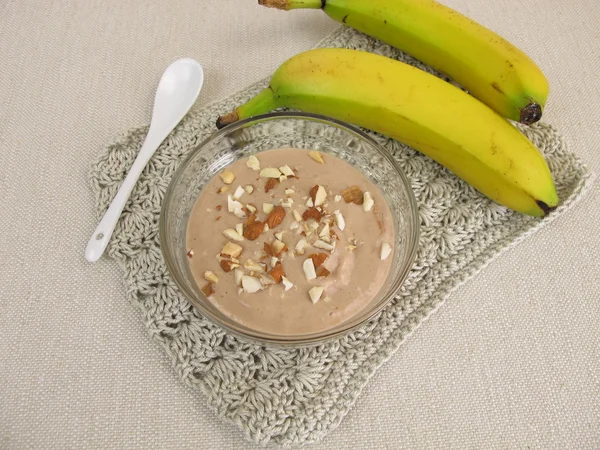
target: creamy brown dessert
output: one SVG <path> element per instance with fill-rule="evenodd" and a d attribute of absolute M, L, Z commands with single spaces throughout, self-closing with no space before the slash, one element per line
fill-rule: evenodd
<path fill-rule="evenodd" d="M 197 200 L 190 217 L 187 230 L 188 259 L 193 277 L 207 297 L 219 310 L 239 323 L 256 330 L 283 335 L 314 333 L 334 327 L 355 315 L 374 300 L 385 282 L 391 265 L 394 241 L 393 219 L 389 208 L 380 190 L 359 171 L 341 159 L 314 151 L 295 149 L 278 149 L 268 151 L 234 162 L 208 183 Z"/>

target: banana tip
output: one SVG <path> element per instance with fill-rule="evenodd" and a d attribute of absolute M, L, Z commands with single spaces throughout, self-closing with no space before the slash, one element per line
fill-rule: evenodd
<path fill-rule="evenodd" d="M 216 125 L 217 128 L 220 129 L 230 124 L 238 121 L 239 119 L 238 113 L 235 110 L 233 111 L 217 118 Z"/>
<path fill-rule="evenodd" d="M 533 102 L 521 109 L 520 118 L 520 122 L 526 125 L 530 125 L 537 122 L 541 119 L 542 115 L 542 109 L 540 105 Z"/>
<path fill-rule="evenodd" d="M 550 206 L 546 203 L 542 201 L 538 200 L 537 199 L 536 203 L 543 212 L 543 216 L 545 216 L 556 209 L 556 206 Z"/>

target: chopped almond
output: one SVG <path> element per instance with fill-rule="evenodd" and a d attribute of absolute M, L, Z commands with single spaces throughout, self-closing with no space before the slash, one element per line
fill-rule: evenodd
<path fill-rule="evenodd" d="M 320 300 L 320 299 L 324 291 L 324 288 L 319 286 L 315 286 L 309 290 L 309 296 L 314 305 L 315 304 Z"/>
<path fill-rule="evenodd" d="M 358 186 L 354 185 L 342 191 L 343 198 L 346 203 L 354 203 L 360 205 L 362 205 L 364 201 L 364 195 L 362 191 Z"/>
<path fill-rule="evenodd" d="M 308 208 L 303 214 L 302 217 L 304 221 L 307 221 L 311 219 L 315 219 L 317 222 L 321 220 L 322 214 L 317 208 L 313 207 L 310 207 L 312 208 Z"/>
<path fill-rule="evenodd" d="M 220 261 L 220 265 L 223 271 L 225 272 L 229 272 L 234 269 L 240 266 L 231 260 L 227 259 L 224 259 Z"/>
<path fill-rule="evenodd" d="M 313 201 L 315 200 L 317 191 L 318 191 L 319 185 L 314 185 L 309 192 L 309 194 Z"/>
<path fill-rule="evenodd" d="M 271 270 L 267 273 L 275 280 L 276 283 L 280 283 L 282 280 L 282 276 L 283 278 L 286 274 L 281 263 L 279 261 L 272 270 L 271 268 Z"/>
<path fill-rule="evenodd" d="M 230 186 L 226 185 L 227 186 L 223 186 L 216 192 L 219 193 L 223 193 L 228 191 L 232 188 Z"/>
<path fill-rule="evenodd" d="M 284 219 L 286 214 L 285 209 L 281 206 L 276 206 L 271 212 L 267 218 L 266 222 L 270 229 L 272 229 L 279 225 Z"/>
<path fill-rule="evenodd" d="M 256 171 L 260 170 L 260 165 L 259 161 L 255 155 L 251 155 L 246 163 L 247 167 L 251 168 L 251 169 Z"/>
<path fill-rule="evenodd" d="M 251 185 L 247 185 L 244 187 L 245 191 L 249 194 L 252 194 L 253 190 L 254 192 L 254 187 Z"/>
<path fill-rule="evenodd" d="M 213 283 L 217 283 L 219 280 L 219 279 L 214 272 L 210 271 L 205 271 L 204 276 L 206 280 Z"/>
<path fill-rule="evenodd" d="M 324 253 L 317 253 L 307 256 L 312 259 L 314 264 L 315 268 L 319 268 L 325 261 L 328 257 L 328 255 Z"/>
<path fill-rule="evenodd" d="M 264 223 L 259 221 L 253 221 L 252 223 L 244 227 L 243 237 L 249 240 L 253 241 L 257 239 L 262 233 L 264 229 Z"/>
<path fill-rule="evenodd" d="M 201 290 L 206 297 L 207 297 L 211 296 L 214 292 L 213 284 L 209 282 L 209 283 L 206 284 Z"/>
<path fill-rule="evenodd" d="M 287 250 L 287 246 L 281 241 L 279 240 L 275 240 L 272 246 L 273 251 L 274 255 L 278 257 L 284 252 Z"/>
<path fill-rule="evenodd" d="M 246 219 L 244 223 L 244 227 L 246 227 L 252 224 L 256 221 L 256 215 L 254 214 L 250 214 L 247 219 Z"/>
<path fill-rule="evenodd" d="M 374 201 L 370 193 L 371 192 L 365 192 L 364 195 L 363 209 L 367 212 L 371 210 L 373 208 L 374 202 Z"/>
<path fill-rule="evenodd" d="M 222 180 L 224 183 L 229 185 L 232 184 L 235 179 L 235 175 L 230 171 L 229 170 L 225 170 L 219 175 Z"/>
<path fill-rule="evenodd" d="M 193 258 L 194 253 L 193 249 L 190 249 L 187 253 L 187 255 L 190 259 Z"/>
<path fill-rule="evenodd" d="M 303 266 L 303 271 L 307 280 L 310 281 L 316 278 L 316 273 L 315 269 L 314 264 L 311 258 L 308 258 L 304 261 Z"/>
<path fill-rule="evenodd" d="M 279 180 L 275 178 L 271 178 L 266 182 L 265 187 L 265 193 L 267 193 L 276 186 L 279 182 Z"/>
<path fill-rule="evenodd" d="M 232 258 L 236 258 L 240 256 L 243 250 L 243 248 L 239 245 L 231 242 L 227 242 L 221 251 L 221 254 L 224 255 L 228 256 Z"/>
<path fill-rule="evenodd" d="M 330 271 L 324 267 L 321 266 L 316 269 L 316 273 L 317 277 L 327 277 L 329 274 L 330 276 Z"/>
<path fill-rule="evenodd" d="M 275 253 L 272 247 L 269 243 L 265 242 L 263 246 L 263 249 L 265 253 L 269 256 L 275 256 Z"/>
<path fill-rule="evenodd" d="M 246 276 L 245 274 L 242 278 L 241 283 L 244 291 L 248 293 L 254 293 L 262 289 L 263 288 L 262 284 L 259 279 L 251 276 Z"/>
<path fill-rule="evenodd" d="M 284 175 L 288 177 L 293 177 L 295 176 L 294 172 L 289 166 L 285 165 L 286 166 L 279 167 L 280 172 Z"/>
<path fill-rule="evenodd" d="M 321 164 L 325 164 L 325 163 L 322 156 L 320 152 L 316 151 L 309 151 L 308 154 L 313 160 Z"/>
<path fill-rule="evenodd" d="M 223 234 L 229 239 L 236 241 L 243 241 L 244 239 L 236 230 L 232 229 L 227 229 L 223 231 Z"/>
<path fill-rule="evenodd" d="M 277 179 L 281 176 L 281 172 L 278 168 L 268 167 L 270 168 L 265 168 L 261 170 L 259 176 L 263 178 L 270 178 Z"/>
<path fill-rule="evenodd" d="M 318 186 L 318 188 L 313 199 L 314 206 L 319 207 L 317 206 L 322 206 L 325 202 L 327 198 L 327 193 L 324 187 L 322 186 Z"/>
<path fill-rule="evenodd" d="M 381 247 L 380 258 L 382 261 L 387 259 L 391 253 L 392 249 L 390 245 L 387 243 L 383 243 Z"/>

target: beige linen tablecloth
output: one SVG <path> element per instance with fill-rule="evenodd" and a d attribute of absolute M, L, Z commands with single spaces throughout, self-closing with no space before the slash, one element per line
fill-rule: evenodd
<path fill-rule="evenodd" d="M 141 0 L 135 1 L 3 0 L 0 4 L 0 287 L 0 448 L 249 448 L 236 427 L 219 422 L 205 405 L 201 394 L 181 384 L 167 357 L 147 335 L 137 310 L 126 301 L 117 266 L 106 258 L 93 266 L 84 262 L 83 249 L 95 225 L 93 202 L 88 186 L 88 166 L 106 144 L 127 129 L 149 122 L 153 90 L 163 69 L 178 56 L 191 56 L 205 64 L 207 78 L 198 105 L 218 99 L 267 75 L 286 58 L 313 45 L 338 26 L 318 11 L 283 13 L 259 8 L 254 0 Z M 318 447 L 327 448 L 599 448 L 600 440 L 600 193 L 596 184 L 588 196 L 571 211 L 502 256 L 460 289 L 377 373 L 342 424 Z M 557 127 L 594 172 L 600 172 L 600 4 L 595 0 L 535 0 L 484 2 L 444 0 L 448 4 L 497 31 L 527 51 L 546 72 L 553 88 L 545 119 Z"/>

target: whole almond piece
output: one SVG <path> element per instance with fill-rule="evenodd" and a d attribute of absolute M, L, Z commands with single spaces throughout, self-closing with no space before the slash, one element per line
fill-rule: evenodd
<path fill-rule="evenodd" d="M 265 187 L 265 193 L 267 193 L 276 186 L 279 182 L 279 180 L 274 178 L 271 178 L 266 182 Z"/>
<path fill-rule="evenodd" d="M 257 239 L 262 233 L 264 229 L 264 223 L 259 221 L 255 221 L 248 225 L 244 227 L 243 237 L 249 240 L 253 241 Z"/>
<path fill-rule="evenodd" d="M 286 214 L 285 209 L 281 206 L 276 206 L 271 212 L 267 218 L 266 222 L 269 227 L 269 229 L 273 229 L 280 224 L 284 219 Z"/>

